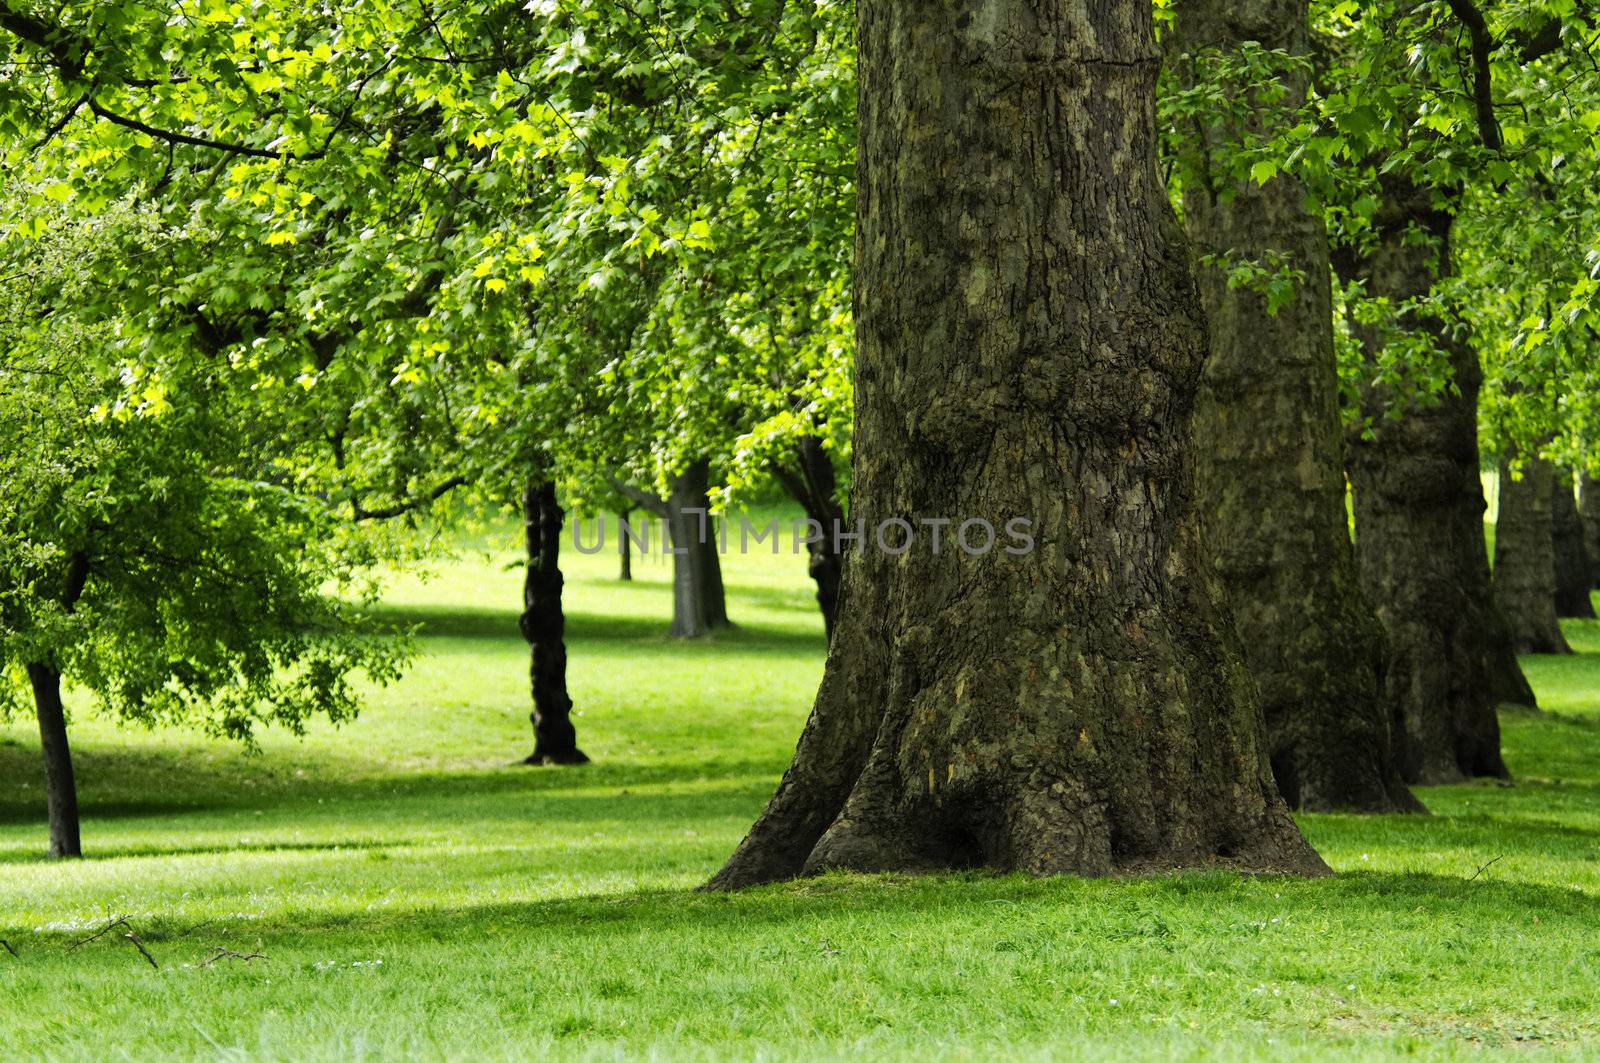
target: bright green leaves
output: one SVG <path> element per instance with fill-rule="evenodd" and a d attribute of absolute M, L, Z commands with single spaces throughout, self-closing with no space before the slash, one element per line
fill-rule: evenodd
<path fill-rule="evenodd" d="M 436 483 L 435 466 L 468 469 L 489 494 L 536 455 L 594 469 L 624 465 L 647 480 L 689 457 L 712 455 L 731 468 L 787 432 L 828 432 L 845 452 L 850 400 L 849 286 L 855 103 L 852 12 L 846 5 L 678 0 L 640 4 L 454 5 L 446 8 L 346 0 L 312 9 L 266 3 L 184 0 L 177 14 L 134 3 L 99 5 L 95 23 L 73 23 L 98 63 L 96 102 L 122 120 L 80 113 L 26 163 L 35 188 L 70 191 L 63 205 L 83 213 L 137 196 L 152 202 L 170 243 L 160 252 L 127 263 L 103 312 L 127 333 L 126 354 L 138 362 L 216 359 L 240 393 L 283 416 L 289 482 L 322 490 L 347 512 L 396 506 Z M 60 115 L 68 77 L 45 66 L 25 81 L 0 87 L 0 122 L 13 122 L 5 147 L 14 159 Z M 32 233 L 51 217 L 49 200 L 21 212 L 9 228 Z"/>
<path fill-rule="evenodd" d="M 1244 288 L 1255 292 L 1263 298 L 1268 315 L 1274 315 L 1293 298 L 1297 287 L 1305 282 L 1305 276 L 1288 257 L 1280 252 L 1271 252 L 1262 259 L 1247 259 L 1235 254 L 1202 256 L 1199 263 L 1202 268 L 1222 270 L 1230 289 Z"/>
<path fill-rule="evenodd" d="M 1314 71 L 1305 61 L 1248 45 L 1229 55 L 1180 55 L 1169 69 L 1162 105 L 1175 192 L 1201 186 L 1226 199 L 1238 188 L 1288 175 L 1300 181 L 1325 218 L 1330 237 L 1348 268 L 1375 245 L 1379 228 L 1401 229 L 1404 243 L 1430 243 L 1422 230 L 1452 221 L 1449 248 L 1429 247 L 1440 283 L 1400 305 L 1367 298 L 1359 285 L 1340 286 L 1341 365 L 1350 411 L 1359 410 L 1358 393 L 1387 395 L 1393 412 L 1436 395 L 1450 380 L 1432 323 L 1445 323 L 1454 343 L 1472 343 L 1486 368 L 1485 419 L 1490 448 L 1564 436 L 1567 453 L 1600 453 L 1600 390 L 1593 338 L 1600 298 L 1600 211 L 1600 75 L 1587 52 L 1596 27 L 1570 0 L 1520 5 L 1477 5 L 1489 21 L 1489 77 L 1480 83 L 1468 34 L 1448 6 L 1340 1 L 1312 5 Z M 1250 286 L 1271 301 L 1287 281 L 1268 264 L 1225 257 L 1209 266 L 1226 270 L 1230 284 Z M 1300 77 L 1309 88 L 1304 106 L 1273 110 L 1270 84 Z M 1382 336 L 1381 352 L 1360 351 L 1349 333 L 1352 324 Z M 1492 96 L 1494 123 L 1486 129 L 1477 103 L 1484 90 Z M 1421 202 L 1399 202 L 1396 192 L 1420 188 Z"/>
<path fill-rule="evenodd" d="M 229 369 L 231 360 L 195 358 L 165 335 L 141 335 L 142 309 L 103 281 L 127 265 L 174 252 L 150 210 L 119 205 L 86 220 L 58 213 L 40 241 L 0 243 L 0 274 L 27 282 L 0 287 L 0 609 L 0 711 L 19 702 L 19 663 L 49 659 L 114 714 L 146 723 L 184 723 L 248 741 L 261 722 L 299 728 L 310 713 L 344 719 L 357 707 L 351 672 L 392 678 L 401 644 L 372 639 L 352 605 L 328 592 L 350 583 L 333 515 L 317 496 L 293 490 L 285 414 Z M 88 563 L 88 577 L 81 600 L 63 601 L 64 569 L 74 557 Z"/>

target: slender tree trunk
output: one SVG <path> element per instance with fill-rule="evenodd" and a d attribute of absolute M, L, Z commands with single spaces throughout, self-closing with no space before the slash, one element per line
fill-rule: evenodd
<path fill-rule="evenodd" d="M 532 654 L 530 672 L 533 706 L 531 718 L 535 735 L 535 749 L 524 763 L 542 765 L 587 763 L 589 758 L 578 749 L 571 714 L 573 705 L 567 690 L 567 656 L 564 642 L 563 575 L 559 566 L 560 537 L 564 519 L 553 480 L 530 482 L 522 494 L 527 558 L 524 588 L 524 608 L 519 625 Z"/>
<path fill-rule="evenodd" d="M 803 436 L 796 446 L 794 467 L 774 470 L 778 480 L 802 507 L 807 517 L 823 529 L 821 537 L 808 544 L 808 573 L 817 586 L 816 596 L 824 619 L 826 635 L 831 642 L 836 621 L 843 561 L 831 530 L 844 524 L 844 513 L 837 497 L 837 481 L 833 465 L 818 436 Z"/>
<path fill-rule="evenodd" d="M 1279 254 L 1304 277 L 1290 300 L 1271 313 L 1263 293 L 1231 285 L 1221 268 L 1201 268 L 1200 277 L 1212 342 L 1195 417 L 1196 493 L 1210 520 L 1216 563 L 1252 670 L 1260 687 L 1276 781 L 1290 805 L 1310 810 L 1421 811 L 1400 777 L 1379 682 L 1384 654 L 1382 629 L 1360 589 L 1349 533 L 1334 347 L 1328 238 L 1321 217 L 1307 206 L 1307 191 L 1297 180 L 1281 175 L 1262 186 L 1248 180 L 1232 188 L 1186 189 L 1184 214 L 1199 251 L 1261 260 Z M 1180 39 L 1185 49 L 1235 52 L 1245 40 L 1304 56 L 1310 35 L 1306 0 L 1273 0 L 1243 7 L 1226 0 L 1184 0 L 1179 6 Z M 1245 131 L 1219 122 L 1202 131 L 1196 151 L 1226 150 Z M 1306 98 L 1306 74 L 1298 67 L 1280 76 L 1287 106 Z M 1261 86 L 1239 85 L 1244 98 Z"/>
<path fill-rule="evenodd" d="M 1492 596 L 1483 525 L 1484 502 L 1479 474 L 1476 407 L 1481 375 L 1474 351 L 1444 322 L 1432 318 L 1412 323 L 1431 332 L 1436 346 L 1448 355 L 1455 389 L 1432 405 L 1385 416 L 1389 395 L 1370 388 L 1363 403 L 1374 423 L 1371 438 L 1352 437 L 1347 457 L 1355 501 L 1357 559 L 1362 585 L 1386 630 L 1388 654 L 1383 673 L 1386 700 L 1397 725 L 1401 771 L 1407 782 L 1442 783 L 1478 775 L 1505 776 L 1495 709 L 1498 700 L 1533 701 Z M 1366 280 L 1369 295 L 1387 297 L 1394 306 L 1427 294 L 1449 268 L 1450 211 L 1437 208 L 1432 191 L 1395 177 L 1386 180 L 1384 203 L 1377 219 L 1379 245 L 1363 260 L 1341 256 L 1341 268 Z M 1371 357 L 1376 358 L 1385 340 L 1375 329 L 1357 325 L 1358 338 Z"/>
<path fill-rule="evenodd" d="M 618 524 L 619 580 L 624 581 L 632 581 L 632 555 L 631 542 L 626 530 L 629 517 L 633 511 L 619 509 L 616 513 Z"/>
<path fill-rule="evenodd" d="M 1556 476 L 1552 499 L 1552 513 L 1556 590 L 1556 609 L 1559 617 L 1568 618 L 1595 619 L 1596 615 L 1591 598 L 1593 565 L 1585 540 L 1585 532 L 1574 495 L 1573 475 L 1563 468 Z"/>
<path fill-rule="evenodd" d="M 1578 495 L 1578 510 L 1581 523 L 1585 550 L 1590 566 L 1590 584 L 1595 587 L 1600 587 L 1600 479 L 1585 473 L 1580 477 Z"/>
<path fill-rule="evenodd" d="M 1149 4 L 1001 0 L 966 9 L 897 0 L 861 0 L 856 298 L 857 398 L 851 516 L 873 530 L 888 519 L 1033 520 L 1034 547 L 1016 553 L 871 549 L 846 555 L 842 607 L 812 716 L 777 794 L 712 885 L 726 888 L 833 867 L 870 871 L 981 865 L 1003 870 L 1088 874 L 1193 866 L 1326 873 L 1292 821 L 1272 779 L 1259 703 L 1204 556 L 1187 467 L 1191 414 L 1207 342 L 1188 251 L 1156 167 L 1155 81 L 1159 63 Z"/>
<path fill-rule="evenodd" d="M 673 560 L 673 618 L 670 635 L 683 638 L 701 637 L 731 625 L 727 615 L 720 563 L 716 522 L 709 514 L 709 463 L 703 459 L 693 463 L 675 478 L 665 505 L 665 516 Z"/>
<path fill-rule="evenodd" d="M 44 760 L 49 831 L 49 854 L 56 858 L 81 856 L 80 827 L 74 773 L 61 694 L 61 677 L 58 671 L 45 663 L 29 664 L 27 669 L 34 696 Z"/>
<path fill-rule="evenodd" d="M 1505 462 L 1499 469 L 1499 503 L 1496 527 L 1493 584 L 1496 604 L 1507 623 L 1513 647 L 1520 654 L 1566 654 L 1572 652 L 1561 630 L 1556 609 L 1556 583 L 1552 510 L 1554 477 L 1550 463 L 1540 457 L 1528 460 L 1519 478 Z"/>

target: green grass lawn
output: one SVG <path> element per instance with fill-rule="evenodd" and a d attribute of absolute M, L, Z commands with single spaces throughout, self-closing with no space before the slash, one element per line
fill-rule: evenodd
<path fill-rule="evenodd" d="M 666 641 L 668 567 L 659 559 L 636 563 L 634 584 L 616 582 L 613 555 L 568 558 L 572 683 L 587 768 L 530 768 L 513 764 L 531 749 L 514 538 L 502 533 L 424 580 L 397 580 L 387 610 L 424 626 L 423 653 L 402 683 L 374 693 L 360 721 L 298 740 L 270 735 L 259 758 L 180 732 L 122 732 L 82 711 L 73 724 L 85 817 L 83 862 L 47 862 L 36 735 L 24 720 L 0 726 L 0 932 L 18 956 L 0 950 L 0 1058 L 390 1058 L 1272 1058 L 1472 1055 L 1486 1047 L 1600 1059 L 1600 622 L 1568 626 L 1579 656 L 1526 662 L 1547 713 L 1506 716 L 1506 754 L 1518 784 L 1423 789 L 1432 818 L 1304 816 L 1302 826 L 1339 875 L 1316 882 L 1200 874 L 1092 881 L 977 876 L 818 879 L 731 896 L 694 894 L 755 816 L 787 761 L 822 667 L 821 626 L 799 556 L 728 558 L 733 634 L 693 645 Z M 161 966 L 153 970 L 118 930 L 74 950 L 66 947 L 123 914 Z M 222 948 L 266 958 L 205 963 Z"/>

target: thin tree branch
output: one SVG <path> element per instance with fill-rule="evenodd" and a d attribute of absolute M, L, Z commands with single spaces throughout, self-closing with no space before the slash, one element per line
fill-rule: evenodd
<path fill-rule="evenodd" d="M 99 939 L 118 926 L 128 926 L 127 916 L 119 916 L 102 929 L 87 937 L 71 943 L 67 947 L 69 951 Z"/>
<path fill-rule="evenodd" d="M 1493 93 L 1491 78 L 1491 56 L 1497 45 L 1480 10 L 1469 0 L 1447 0 L 1451 11 L 1466 29 L 1470 38 L 1473 69 L 1471 87 L 1480 135 L 1485 147 L 1498 153 L 1504 145 L 1494 112 Z"/>
<path fill-rule="evenodd" d="M 283 159 L 283 153 L 274 150 L 207 139 L 160 128 L 109 110 L 90 97 L 87 102 L 91 111 L 99 117 L 115 124 L 156 138 L 171 143 L 177 143 L 264 159 Z M 296 158 L 312 160 L 322 157 L 326 149 Z"/>
<path fill-rule="evenodd" d="M 665 517 L 669 514 L 666 502 L 657 496 L 622 482 L 613 476 L 608 476 L 607 480 L 616 491 L 640 507 L 660 517 Z"/>
<path fill-rule="evenodd" d="M 56 121 L 52 123 L 36 142 L 30 147 L 30 151 L 36 151 L 45 146 L 57 136 L 76 115 L 89 100 L 88 96 L 84 95 L 71 104 L 63 114 Z"/>
<path fill-rule="evenodd" d="M 259 959 L 265 960 L 269 958 L 264 954 L 257 952 L 242 954 L 221 946 L 214 946 L 214 956 L 198 965 L 202 968 L 206 968 L 223 959 L 234 959 L 247 962 Z"/>
<path fill-rule="evenodd" d="M 467 480 L 466 476 L 458 475 L 446 480 L 425 495 L 386 508 L 375 510 L 364 510 L 358 502 L 352 501 L 353 519 L 357 521 L 393 519 L 421 508 L 441 498 L 456 488 L 465 484 Z"/>

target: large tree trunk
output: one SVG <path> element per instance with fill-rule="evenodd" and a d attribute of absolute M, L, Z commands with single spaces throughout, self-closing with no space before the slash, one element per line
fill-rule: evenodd
<path fill-rule="evenodd" d="M 566 689 L 567 656 L 564 642 L 563 575 L 559 567 L 560 536 L 564 518 L 553 480 L 531 482 L 522 493 L 527 557 L 524 588 L 524 607 L 519 626 L 531 652 L 532 722 L 536 741 L 534 750 L 524 763 L 542 765 L 587 763 L 589 758 L 578 749 L 571 714 L 573 704 Z"/>
<path fill-rule="evenodd" d="M 35 702 L 44 759 L 50 855 L 57 858 L 81 856 L 80 827 L 74 773 L 61 694 L 61 677 L 56 669 L 41 662 L 27 667 Z"/>
<path fill-rule="evenodd" d="M 665 519 L 673 561 L 673 619 L 670 632 L 673 637 L 690 638 L 701 637 L 731 625 L 726 612 L 725 594 L 721 573 L 716 522 L 709 512 L 709 463 L 703 459 L 692 463 L 674 479 L 669 496 L 665 501 Z"/>
<path fill-rule="evenodd" d="M 873 530 L 888 519 L 1033 520 L 1033 549 L 932 552 L 924 535 L 911 551 L 847 553 L 841 611 L 814 710 L 778 792 L 712 885 L 728 888 L 833 867 L 867 871 L 978 866 L 1043 874 L 1218 866 L 1316 874 L 1327 870 L 1299 833 L 1272 781 L 1259 703 L 1207 565 L 1187 468 L 1192 406 L 1207 342 L 1187 249 L 1156 168 L 1155 80 L 1159 63 L 1149 3 L 1128 0 L 1090 5 L 999 0 L 964 9 L 896 0 L 861 0 L 856 301 L 857 396 L 851 517 Z"/>
<path fill-rule="evenodd" d="M 1555 603 L 1558 616 L 1565 618 L 1595 619 L 1596 615 L 1590 593 L 1593 586 L 1593 564 L 1585 540 L 1585 531 L 1574 496 L 1573 475 L 1562 468 L 1556 475 L 1552 498 L 1552 519 L 1556 590 Z"/>
<path fill-rule="evenodd" d="M 1443 783 L 1478 775 L 1505 776 L 1496 715 L 1496 701 L 1533 701 L 1492 596 L 1483 524 L 1485 506 L 1479 472 L 1476 407 L 1481 375 L 1474 351 L 1445 322 L 1430 318 L 1414 321 L 1448 357 L 1455 388 L 1427 407 L 1410 406 L 1387 417 L 1388 394 L 1370 388 L 1363 405 L 1374 419 L 1372 436 L 1352 438 L 1348 453 L 1356 520 L 1356 553 L 1362 585 L 1386 630 L 1388 655 L 1383 674 L 1386 700 L 1396 721 L 1402 774 L 1408 783 Z M 1436 208 L 1431 190 L 1394 178 L 1386 181 L 1386 197 L 1377 220 L 1379 244 L 1364 260 L 1341 258 L 1341 268 L 1366 280 L 1368 293 L 1399 305 L 1427 294 L 1449 267 L 1450 211 Z M 1384 340 L 1375 328 L 1356 326 L 1362 345 L 1375 359 Z"/>
<path fill-rule="evenodd" d="M 1582 528 L 1586 555 L 1590 564 L 1590 581 L 1592 586 L 1600 588 L 1600 479 L 1585 473 L 1580 477 L 1578 495 L 1578 510 Z"/>
<path fill-rule="evenodd" d="M 1496 605 L 1506 622 L 1513 647 L 1518 653 L 1563 654 L 1572 652 L 1560 628 L 1555 602 L 1556 589 L 1552 510 L 1554 475 L 1550 463 L 1542 458 L 1530 458 L 1518 477 L 1505 462 L 1499 468 L 1499 497 L 1494 556 L 1493 586 Z"/>
<path fill-rule="evenodd" d="M 827 638 L 831 641 L 836 622 L 842 570 L 842 557 L 833 530 L 844 524 L 844 513 L 837 497 L 837 479 L 833 465 L 817 436 L 803 436 L 796 446 L 794 466 L 775 469 L 775 475 L 786 490 L 802 507 L 807 517 L 822 529 L 821 536 L 808 543 L 808 573 L 817 586 L 816 596 L 823 616 Z"/>
<path fill-rule="evenodd" d="M 1379 681 L 1384 651 L 1382 629 L 1360 589 L 1349 535 L 1332 318 L 1329 246 L 1321 215 L 1308 208 L 1305 187 L 1283 175 L 1260 186 L 1248 180 L 1232 188 L 1187 188 L 1184 215 L 1200 252 L 1264 260 L 1279 254 L 1304 276 L 1291 298 L 1272 313 L 1262 292 L 1230 286 L 1224 270 L 1204 267 L 1199 275 L 1212 338 L 1195 417 L 1196 494 L 1211 524 L 1217 568 L 1262 698 L 1275 777 L 1287 802 L 1303 809 L 1381 812 L 1422 810 L 1399 776 Z M 1178 11 L 1184 49 L 1236 51 L 1245 40 L 1304 56 L 1309 34 L 1306 0 L 1277 0 L 1241 7 L 1226 0 L 1184 0 Z M 1226 123 L 1203 129 L 1195 151 L 1226 150 L 1244 132 Z M 1281 76 L 1285 107 L 1305 99 L 1307 78 L 1298 66 Z M 1238 85 L 1241 95 L 1262 87 Z"/>

